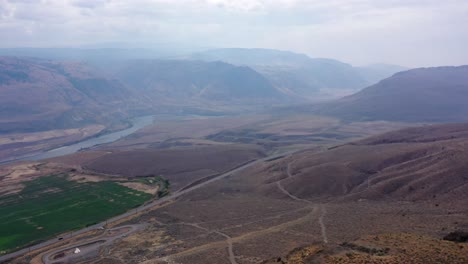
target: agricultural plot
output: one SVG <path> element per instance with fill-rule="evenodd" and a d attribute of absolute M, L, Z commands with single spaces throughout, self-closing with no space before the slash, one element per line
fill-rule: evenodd
<path fill-rule="evenodd" d="M 68 180 L 66 175 L 50 175 L 24 183 L 25 187 L 20 193 L 0 197 L 0 252 L 6 252 L 40 240 L 44 240 L 54 235 L 70 230 L 78 229 L 104 220 L 138 206 L 150 199 L 152 195 L 131 189 L 110 181 L 80 183 Z"/>

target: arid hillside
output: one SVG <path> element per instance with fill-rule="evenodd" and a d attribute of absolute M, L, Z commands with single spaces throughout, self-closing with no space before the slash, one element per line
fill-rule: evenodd
<path fill-rule="evenodd" d="M 468 198 L 468 166 L 466 162 L 468 158 L 468 124 L 455 124 L 453 125 L 433 125 L 406 129 L 331 148 L 320 153 L 307 151 L 297 154 L 268 166 L 262 174 L 269 176 L 264 179 L 266 189 L 276 189 L 274 185 L 269 183 L 282 179 L 281 183 L 286 190 L 300 198 L 309 199 L 323 198 L 328 199 L 360 199 L 383 200 L 387 199 L 412 201 L 417 200 L 442 200 L 447 201 L 464 199 Z"/>
<path fill-rule="evenodd" d="M 386 234 L 366 236 L 351 242 L 345 242 L 335 246 L 329 247 L 325 247 L 318 245 L 313 245 L 293 250 L 285 257 L 276 258 L 262 263 L 263 264 L 272 264 L 276 263 L 287 264 L 311 264 L 315 263 L 332 264 L 399 264 L 403 263 L 422 264 L 463 264 L 468 262 L 468 247 L 449 241 L 437 239 L 427 236 L 404 233 L 398 233 L 396 234 Z"/>

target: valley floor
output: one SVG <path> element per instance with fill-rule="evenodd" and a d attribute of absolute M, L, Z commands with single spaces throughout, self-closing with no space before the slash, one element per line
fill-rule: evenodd
<path fill-rule="evenodd" d="M 402 126 L 394 123 L 344 123 L 323 117 L 308 121 L 299 117 L 288 119 L 273 119 L 262 117 L 258 119 L 245 120 L 240 126 L 233 126 L 233 119 L 205 118 L 166 121 L 164 126 L 147 127 L 124 139 L 83 152 L 47 160 L 42 163 L 22 164 L 0 167 L 11 183 L 8 192 L 15 193 L 22 191 L 22 176 L 30 180 L 52 172 L 73 170 L 72 177 L 86 181 L 105 180 L 118 182 L 123 180 L 139 182 L 150 175 L 163 177 L 169 181 L 171 194 L 165 200 L 106 227 L 112 230 L 119 227 L 132 229 L 102 240 L 106 232 L 97 230 L 15 259 L 11 263 L 42 263 L 45 258 L 54 263 L 69 255 L 69 248 L 77 246 L 84 247 L 88 253 L 81 258 L 73 259 L 74 263 L 215 263 L 237 264 L 258 263 L 468 263 L 468 245 L 441 239 L 452 231 L 468 228 L 468 205 L 466 199 L 396 199 L 390 195 L 371 199 L 364 195 L 380 189 L 370 180 L 362 182 L 347 181 L 349 174 L 358 172 L 356 177 L 379 172 L 367 170 L 360 159 L 370 153 L 353 154 L 355 150 L 374 150 L 378 137 L 363 147 L 355 143 L 342 146 L 347 142 Z M 397 148 L 385 155 L 385 162 L 377 164 L 387 166 L 410 159 L 428 161 L 425 157 L 439 158 L 431 152 L 443 153 L 432 147 L 403 156 L 405 148 Z M 320 175 L 340 177 L 328 195 L 314 194 L 312 185 L 326 184 Z M 342 154 L 338 163 L 329 162 L 329 167 L 311 166 L 308 160 L 322 162 L 321 157 L 328 159 L 337 152 Z M 287 153 L 291 149 L 296 149 L 295 155 L 273 153 Z M 177 131 L 176 135 L 168 138 L 168 131 Z M 352 190 L 354 195 L 340 196 L 335 193 L 349 194 Z M 335 170 L 344 164 L 348 170 Z M 310 183 L 302 179 L 317 179 Z M 391 158 L 394 154 L 405 159 Z M 195 132 L 190 131 L 195 127 L 201 128 Z M 142 188 L 132 183 L 131 188 Z M 296 151 L 306 147 L 308 151 Z"/>

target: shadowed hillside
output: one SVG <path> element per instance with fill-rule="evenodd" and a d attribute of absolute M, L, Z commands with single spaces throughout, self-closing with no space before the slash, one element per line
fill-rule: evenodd
<path fill-rule="evenodd" d="M 398 73 L 386 79 L 355 94 L 327 104 L 310 108 L 305 111 L 312 111 L 318 114 L 330 115 L 352 120 L 380 120 L 403 121 L 440 122 L 468 121 L 468 74 L 468 66 L 455 67 L 421 68 Z"/>
<path fill-rule="evenodd" d="M 140 108 L 145 108 L 139 97 L 133 93 L 118 81 L 105 78 L 96 74 L 93 70 L 82 64 L 76 63 L 59 62 L 37 59 L 8 57 L 0 57 L 0 132 L 13 132 L 36 131 L 63 128 L 76 127 L 91 123 L 108 123 L 114 120 L 118 120 L 128 117 L 127 111 L 130 107 L 135 111 Z"/>

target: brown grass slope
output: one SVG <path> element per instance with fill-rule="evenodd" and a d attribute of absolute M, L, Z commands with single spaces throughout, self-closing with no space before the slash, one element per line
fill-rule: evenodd
<path fill-rule="evenodd" d="M 161 175 L 169 180 L 173 189 L 178 189 L 195 180 L 226 171 L 251 160 L 256 159 L 265 155 L 260 148 L 254 146 L 240 145 L 210 145 L 204 146 L 185 147 L 159 150 L 160 149 L 150 149 L 132 150 L 117 152 L 100 157 L 84 166 L 87 169 L 102 173 L 134 177 L 154 175 Z"/>
<path fill-rule="evenodd" d="M 377 200 L 386 199 L 411 200 L 442 199 L 448 201 L 454 200 L 459 201 L 468 199 L 468 131 L 468 124 L 428 126 L 401 130 L 373 137 L 327 150 L 319 153 L 308 151 L 297 154 L 287 159 L 277 161 L 276 166 L 271 166 L 263 173 L 274 175 L 278 167 L 286 168 L 289 164 L 290 178 L 284 170 L 282 184 L 290 193 L 302 198 L 353 198 L 358 199 L 363 198 Z M 274 190 L 277 186 L 270 184 L 266 179 L 267 189 Z"/>
<path fill-rule="evenodd" d="M 263 263 L 266 264 L 281 263 L 284 264 L 310 264 L 314 263 L 335 264 L 398 264 L 402 263 L 425 264 L 463 264 L 468 262 L 468 246 L 438 239 L 426 236 L 404 233 L 396 234 L 385 234 L 365 236 L 352 242 L 348 242 L 326 247 L 315 245 L 297 249 L 289 253 L 286 257 L 273 259 Z"/>

